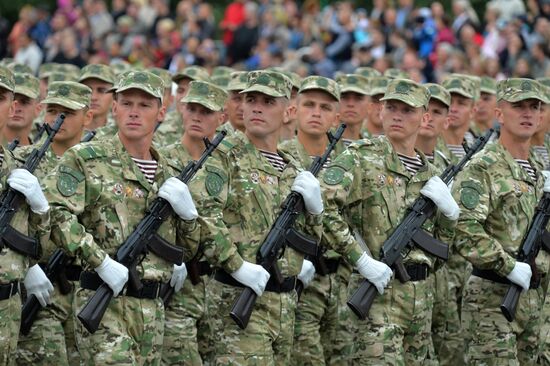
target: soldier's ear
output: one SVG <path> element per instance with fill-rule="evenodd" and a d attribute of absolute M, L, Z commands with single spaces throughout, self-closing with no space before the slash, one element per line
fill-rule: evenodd
<path fill-rule="evenodd" d="M 90 125 L 93 119 L 93 113 L 90 109 L 86 109 L 84 112 L 83 128 L 84 127 L 86 127 Z"/>
<path fill-rule="evenodd" d="M 294 104 L 290 104 L 286 109 L 284 114 L 284 118 L 283 123 L 286 124 L 290 123 L 292 121 L 296 118 L 296 113 L 297 109 L 295 105 Z"/>
<path fill-rule="evenodd" d="M 494 111 L 495 114 L 495 118 L 502 126 L 503 122 L 503 116 L 502 109 L 500 107 L 496 107 Z"/>

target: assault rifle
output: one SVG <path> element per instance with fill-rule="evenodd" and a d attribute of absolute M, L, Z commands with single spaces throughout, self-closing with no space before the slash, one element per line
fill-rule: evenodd
<path fill-rule="evenodd" d="M 118 249 L 115 257 L 116 261 L 126 266 L 129 271 L 129 277 L 128 284 L 133 290 L 140 291 L 143 286 L 139 277 L 136 266 L 142 261 L 148 250 L 167 261 L 181 265 L 183 258 L 183 250 L 169 243 L 156 233 L 165 220 L 173 214 L 173 210 L 169 202 L 158 196 L 152 203 L 145 217 L 137 224 L 136 228 Z M 113 290 L 104 282 L 90 298 L 77 316 L 86 329 L 91 333 L 95 333 L 108 306 L 113 296 Z M 211 143 L 205 138 L 206 149 L 197 161 L 191 161 L 176 178 L 187 184 L 199 170 L 226 135 L 226 131 L 221 131 Z"/>
<path fill-rule="evenodd" d="M 526 236 L 519 250 L 516 258 L 518 262 L 523 262 L 531 265 L 532 273 L 531 284 L 540 284 L 540 276 L 537 272 L 535 262 L 537 255 L 542 247 L 550 243 L 550 234 L 546 231 L 546 227 L 550 218 L 550 193 L 545 192 L 543 196 L 537 205 L 533 219 Z M 514 320 L 519 298 L 523 288 L 515 283 L 511 283 L 501 303 L 500 308 L 506 319 L 510 322 Z"/>
<path fill-rule="evenodd" d="M 14 151 L 15 149 L 19 144 L 19 139 L 15 138 L 13 141 L 8 144 L 7 149 L 10 151 Z"/>
<path fill-rule="evenodd" d="M 282 251 L 287 245 L 308 255 L 317 256 L 317 241 L 302 234 L 293 228 L 294 222 L 299 215 L 305 211 L 304 202 L 302 196 L 296 192 L 291 192 L 284 201 L 281 212 L 271 227 L 257 254 L 257 263 L 269 272 L 279 284 L 283 283 L 284 279 L 277 266 L 276 262 Z M 230 315 L 240 328 L 245 329 L 249 321 L 257 296 L 255 292 L 246 286 L 233 305 Z M 329 157 L 346 128 L 346 124 L 341 124 L 334 136 L 329 133 L 329 144 L 324 153 L 323 156 L 315 158 L 309 170 L 315 176 L 317 175 Z"/>
<path fill-rule="evenodd" d="M 41 250 L 40 244 L 35 239 L 21 233 L 13 228 L 10 224 L 14 216 L 26 199 L 24 195 L 9 186 L 3 193 L 0 199 L 0 250 L 5 246 L 17 252 L 35 259 L 39 259 Z M 52 142 L 55 135 L 59 130 L 65 118 L 65 114 L 60 114 L 56 119 L 52 127 L 46 124 L 46 129 L 48 136 L 41 147 L 32 151 L 21 168 L 33 173 L 48 150 Z"/>
<path fill-rule="evenodd" d="M 92 140 L 95 136 L 98 133 L 94 130 L 90 130 L 92 131 L 87 131 L 85 135 L 80 142 L 88 142 Z"/>
<path fill-rule="evenodd" d="M 403 284 L 411 279 L 403 264 L 403 257 L 415 246 L 431 254 L 444 260 L 448 260 L 448 246 L 433 237 L 422 229 L 422 225 L 436 214 L 437 207 L 433 201 L 422 195 L 415 200 L 400 224 L 383 243 L 380 253 L 380 260 L 394 269 L 397 277 Z M 354 313 L 361 319 L 365 319 L 374 300 L 377 292 L 376 288 L 369 281 L 365 279 L 357 290 L 352 294 L 347 303 Z M 449 184 L 474 154 L 483 149 L 495 130 L 491 128 L 483 135 L 478 137 L 466 154 L 459 163 L 447 167 L 440 177 L 444 183 Z"/>

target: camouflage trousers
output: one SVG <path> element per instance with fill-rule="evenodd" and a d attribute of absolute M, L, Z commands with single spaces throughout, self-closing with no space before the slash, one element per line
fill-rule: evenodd
<path fill-rule="evenodd" d="M 541 323 L 540 319 L 543 300 L 543 292 L 542 288 L 530 290 L 521 294 L 514 321 L 509 323 L 500 311 L 500 305 L 509 285 L 492 282 L 472 275 L 469 279 L 464 290 L 462 309 L 462 327 L 467 335 L 466 340 L 466 358 L 468 363 L 474 365 L 535 365 L 538 349 Z"/>
<path fill-rule="evenodd" d="M 81 365 L 160 365 L 163 341 L 164 321 L 164 307 L 161 299 L 140 299 L 128 296 L 120 296 L 112 299 L 98 329 L 94 334 L 90 334 L 79 321 L 75 321 L 75 330 L 77 347 L 80 353 Z M 76 292 L 73 309 L 76 315 L 94 292 L 80 288 Z"/>
<path fill-rule="evenodd" d="M 354 335 L 349 328 L 354 316 L 346 303 L 347 299 L 347 284 L 351 272 L 351 268 L 341 263 L 337 272 L 323 276 L 317 275 L 307 288 L 303 291 L 298 303 L 296 314 L 294 340 L 294 349 L 291 364 L 296 365 L 342 365 L 350 361 Z"/>
<path fill-rule="evenodd" d="M 238 327 L 229 315 L 233 303 L 238 295 L 242 292 L 242 288 L 226 285 L 213 279 L 208 285 L 207 294 L 208 307 L 217 309 L 216 317 L 221 320 L 217 324 L 213 338 L 215 345 L 215 365 L 260 365 L 265 366 L 290 364 L 291 353 L 293 349 L 293 335 L 297 296 L 295 291 L 284 293 L 264 292 L 262 296 L 257 299 L 248 326 L 244 330 Z M 211 301 L 217 301 L 219 301 L 216 305 Z"/>
<path fill-rule="evenodd" d="M 15 362 L 16 350 L 18 339 L 21 316 L 21 300 L 19 292 L 8 299 L 0 300 L 0 365 L 13 365 Z"/>
<path fill-rule="evenodd" d="M 74 323 L 75 319 L 72 304 L 74 296 L 74 290 L 65 295 L 60 293 L 58 285 L 54 283 L 54 292 L 51 297 L 52 301 L 47 307 L 41 309 L 38 313 L 35 321 L 28 335 L 20 335 L 17 353 L 17 364 L 22 365 L 79 365 L 79 357 L 75 342 L 74 327 Z"/>
<path fill-rule="evenodd" d="M 431 321 L 434 298 L 434 276 L 430 275 L 426 280 L 402 283 L 396 279 L 392 280 L 382 296 L 377 296 L 373 303 L 367 319 L 363 321 L 355 319 L 359 327 L 357 340 L 354 345 L 355 358 L 352 364 L 368 365 L 437 365 L 431 334 Z M 358 276 L 351 276 L 357 281 L 350 281 L 350 290 L 354 292 L 362 281 Z"/>
<path fill-rule="evenodd" d="M 201 276 L 201 282 L 194 286 L 189 278 L 187 278 L 181 291 L 175 294 L 172 299 L 165 312 L 164 340 L 162 354 L 162 365 L 187 365 L 194 366 L 203 364 L 203 353 L 208 351 L 213 352 L 212 347 L 209 343 L 211 337 L 208 336 L 209 329 L 206 308 L 206 285 L 210 279 L 206 276 Z"/>
<path fill-rule="evenodd" d="M 550 366 L 550 297 L 547 292 L 545 299 L 542 312 L 542 318 L 541 335 L 539 351 L 539 355 L 538 364 L 543 365 Z"/>

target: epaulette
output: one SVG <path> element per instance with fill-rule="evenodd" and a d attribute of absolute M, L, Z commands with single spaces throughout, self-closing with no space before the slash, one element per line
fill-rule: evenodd
<path fill-rule="evenodd" d="M 104 157 L 108 155 L 104 147 L 100 146 L 96 143 L 91 143 L 81 144 L 77 145 L 76 150 L 76 154 L 84 160 L 89 160 Z"/>

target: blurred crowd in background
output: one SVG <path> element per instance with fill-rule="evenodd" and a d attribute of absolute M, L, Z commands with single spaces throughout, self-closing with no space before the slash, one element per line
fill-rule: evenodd
<path fill-rule="evenodd" d="M 235 1 L 228 4 L 216 20 L 211 3 L 199 0 L 180 0 L 174 8 L 168 0 L 113 0 L 108 4 L 103 0 L 57 0 L 57 8 L 26 5 L 20 9 L 18 20 L 13 25 L 0 15 L 0 58 L 9 57 L 29 66 L 36 74 L 41 63 L 49 62 L 68 63 L 81 67 L 89 63 L 128 63 L 134 66 L 165 68 L 173 72 L 189 65 L 199 65 L 210 68 L 223 64 L 241 70 L 250 70 L 278 66 L 284 67 L 303 76 L 314 74 L 331 77 L 337 72 L 351 73 L 359 66 L 371 66 L 382 72 L 393 67 L 406 71 L 418 82 L 438 82 L 449 72 L 491 76 L 498 80 L 508 77 L 550 77 L 550 0 L 493 0 L 487 2 L 483 17 L 476 13 L 468 0 L 453 0 L 448 12 L 440 2 L 433 2 L 429 8 L 416 6 L 414 0 L 374 0 L 372 8 L 363 8 L 346 1 L 323 4 L 316 0 L 306 0 L 300 3 L 285 0 Z"/>

